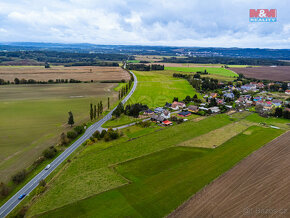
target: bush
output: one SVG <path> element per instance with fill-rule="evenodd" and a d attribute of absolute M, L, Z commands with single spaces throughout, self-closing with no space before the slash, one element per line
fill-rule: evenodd
<path fill-rule="evenodd" d="M 93 137 L 99 139 L 97 140 L 101 139 L 101 135 L 99 131 L 97 130 L 93 135 Z"/>
<path fill-rule="evenodd" d="M 107 131 L 106 130 L 102 130 L 101 134 L 100 135 L 101 138 L 104 138 L 105 134 L 106 136 Z"/>
<path fill-rule="evenodd" d="M 36 167 L 40 165 L 45 159 L 45 157 L 44 156 L 40 156 L 37 160 L 34 161 L 33 166 Z"/>
<path fill-rule="evenodd" d="M 48 159 L 50 159 L 54 157 L 55 157 L 55 156 L 57 153 L 57 149 L 53 146 L 51 146 L 51 147 L 43 151 L 43 156 Z"/>
<path fill-rule="evenodd" d="M 15 215 L 15 218 L 21 218 L 25 217 L 25 213 L 26 214 L 28 210 L 28 206 L 23 206 L 19 212 Z"/>
<path fill-rule="evenodd" d="M 76 126 L 74 129 L 75 132 L 79 135 L 83 133 L 84 131 L 84 127 L 82 126 Z"/>
<path fill-rule="evenodd" d="M 109 129 L 107 133 L 108 134 L 110 139 L 113 140 L 119 138 L 119 134 L 117 130 L 115 132 L 113 129 Z"/>
<path fill-rule="evenodd" d="M 9 187 L 5 184 L 2 182 L 0 184 L 0 197 L 5 197 L 9 195 L 10 191 Z"/>
<path fill-rule="evenodd" d="M 43 193 L 46 189 L 46 187 L 42 186 L 38 186 L 36 190 L 36 194 L 39 195 Z"/>
<path fill-rule="evenodd" d="M 68 133 L 67 131 L 67 137 L 70 139 L 75 139 L 77 137 L 77 133 L 73 131 L 69 131 Z"/>
<path fill-rule="evenodd" d="M 60 143 L 61 145 L 65 145 L 69 143 L 69 140 L 65 134 L 66 133 L 62 133 L 60 137 Z"/>
<path fill-rule="evenodd" d="M 42 179 L 39 183 L 39 186 L 41 186 L 45 187 L 46 185 L 46 181 Z"/>
<path fill-rule="evenodd" d="M 25 180 L 27 174 L 26 170 L 23 170 L 17 173 L 13 176 L 12 175 L 12 180 L 15 184 L 19 184 Z"/>
<path fill-rule="evenodd" d="M 141 121 L 139 122 L 135 125 L 141 126 L 139 127 L 146 128 L 148 127 L 152 124 L 150 123 L 152 122 L 148 121 L 143 122 Z"/>

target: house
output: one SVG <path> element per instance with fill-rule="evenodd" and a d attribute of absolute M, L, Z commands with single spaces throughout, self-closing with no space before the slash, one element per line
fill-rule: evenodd
<path fill-rule="evenodd" d="M 164 110 L 161 114 L 160 116 L 166 119 L 169 119 L 171 114 L 170 113 L 168 110 Z"/>
<path fill-rule="evenodd" d="M 178 113 L 178 116 L 185 117 L 189 116 L 190 115 L 192 114 L 188 111 L 184 112 L 185 111 Z"/>
<path fill-rule="evenodd" d="M 166 120 L 162 122 L 165 126 L 173 125 L 172 124 L 172 122 L 171 122 L 167 120 Z"/>
<path fill-rule="evenodd" d="M 224 99 L 225 98 L 235 99 L 233 98 L 235 97 L 233 93 L 225 93 L 224 95 Z"/>
<path fill-rule="evenodd" d="M 253 101 L 247 100 L 245 101 L 245 105 L 249 107 L 250 106 L 252 105 Z"/>
<path fill-rule="evenodd" d="M 199 110 L 203 110 L 208 111 L 208 108 L 203 107 L 199 107 Z"/>
<path fill-rule="evenodd" d="M 212 98 L 216 98 L 217 97 L 217 93 L 211 93 L 210 96 Z"/>
<path fill-rule="evenodd" d="M 217 107 L 210 107 L 209 110 L 211 110 L 212 113 L 216 113 L 220 112 L 220 109 Z"/>
<path fill-rule="evenodd" d="M 188 106 L 188 111 L 193 113 L 197 113 L 199 109 L 198 110 L 198 106 L 197 106 L 192 105 Z"/>
<path fill-rule="evenodd" d="M 165 110 L 164 109 L 160 107 L 156 107 L 158 108 L 155 108 L 154 113 L 161 113 Z"/>
<path fill-rule="evenodd" d="M 146 115 L 153 115 L 155 113 L 150 109 L 146 110 L 145 110 L 143 114 Z"/>
<path fill-rule="evenodd" d="M 241 86 L 241 88 L 242 90 L 247 92 L 248 91 L 258 91 L 256 89 L 256 87 L 257 89 L 256 84 L 248 84 Z"/>
<path fill-rule="evenodd" d="M 169 108 L 173 105 L 170 103 L 166 102 L 165 106 L 163 107 L 168 108 Z"/>
<path fill-rule="evenodd" d="M 224 104 L 224 100 L 222 99 L 216 99 L 216 103 L 220 105 L 220 104 Z"/>
<path fill-rule="evenodd" d="M 162 117 L 158 115 L 154 114 L 151 116 L 151 121 L 159 123 L 163 123 L 161 122 L 165 121 L 165 118 Z"/>
<path fill-rule="evenodd" d="M 286 94 L 290 95 L 290 90 L 285 90 L 285 94 Z"/>
<path fill-rule="evenodd" d="M 185 103 L 181 102 L 178 102 L 174 101 L 171 106 L 171 109 L 176 110 L 180 110 L 178 109 L 185 108 L 186 107 Z"/>
<path fill-rule="evenodd" d="M 274 99 L 272 102 L 272 104 L 276 107 L 280 107 L 282 105 L 282 101 L 278 99 Z"/>

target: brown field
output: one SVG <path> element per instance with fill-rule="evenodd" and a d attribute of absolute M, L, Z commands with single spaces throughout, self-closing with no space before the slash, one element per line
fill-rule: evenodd
<path fill-rule="evenodd" d="M 46 69 L 42 66 L 0 66 L 0 78 L 5 80 L 14 81 L 15 78 L 24 79 L 28 80 L 29 79 L 33 79 L 37 81 L 47 81 L 51 79 L 53 80 L 58 79 L 72 79 L 84 81 L 88 81 L 92 80 L 96 81 L 109 80 L 119 80 L 123 79 L 127 80 L 131 78 L 128 73 L 119 67 L 108 67 L 86 66 L 69 67 L 57 66 L 53 66 L 50 68 Z"/>
<path fill-rule="evenodd" d="M 263 79 L 267 80 L 282 81 L 290 81 L 290 66 L 280 66 L 276 67 L 263 67 L 243 68 L 229 68 L 233 71 L 239 74 L 241 73 L 245 76 L 249 78 Z"/>
<path fill-rule="evenodd" d="M 199 192 L 168 216 L 171 218 L 180 217 L 268 217 L 290 217 L 290 148 L 289 143 L 290 135 L 289 131 L 272 141 L 245 159 L 239 164 Z"/>

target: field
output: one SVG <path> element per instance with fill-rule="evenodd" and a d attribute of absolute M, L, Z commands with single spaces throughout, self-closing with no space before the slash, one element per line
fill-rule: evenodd
<path fill-rule="evenodd" d="M 166 215 L 172 211 L 193 194 L 198 191 L 213 180 L 228 170 L 245 157 L 269 141 L 281 134 L 282 130 L 275 130 L 256 126 L 251 128 L 252 134 L 248 135 L 241 133 L 214 150 L 201 148 L 179 147 L 171 147 L 182 139 L 178 136 L 178 140 L 173 137 L 165 143 L 165 135 L 172 134 L 173 127 L 159 132 L 150 135 L 150 142 L 144 143 L 148 137 L 142 137 L 133 141 L 134 147 L 129 143 L 116 145 L 101 151 L 91 147 L 82 155 L 92 159 L 84 164 L 85 158 L 78 159 L 78 164 L 73 166 L 75 174 L 103 166 L 108 165 L 120 175 L 130 181 L 128 184 L 96 195 L 91 192 L 92 196 L 83 200 L 78 201 L 40 215 L 43 217 L 66 217 L 70 216 L 81 217 L 87 217 L 91 216 L 100 217 L 161 217 Z M 185 138 L 196 136 L 201 134 L 206 126 L 211 129 L 215 129 L 219 126 L 224 125 L 225 118 L 220 117 L 216 118 L 212 117 L 201 121 L 197 123 L 191 122 L 185 123 L 178 126 L 176 128 L 183 126 L 183 130 Z M 37 203 L 32 206 L 29 216 L 45 211 L 48 207 L 47 203 L 53 201 L 50 189 Z M 190 127 L 197 131 L 184 131 L 184 127 Z M 139 146 L 143 148 L 143 152 L 136 152 Z M 222 124 L 217 124 L 221 119 L 224 120 Z M 118 155 L 114 155 L 114 151 L 118 151 Z M 200 127 L 202 131 L 192 125 Z M 159 144 L 156 143 L 156 139 L 159 139 Z M 60 191 L 62 186 L 58 185 Z M 74 190 L 79 188 L 75 186 Z"/>
<path fill-rule="evenodd" d="M 289 217 L 290 188 L 289 181 L 290 173 L 289 169 L 290 163 L 290 148 L 289 143 L 290 131 L 271 142 L 248 157 L 224 175 L 216 180 L 185 203 L 173 213 L 168 218 L 183 217 L 241 217 L 245 216 L 250 217 Z"/>
<path fill-rule="evenodd" d="M 171 70 L 183 72 L 194 72 L 201 71 L 203 72 L 205 70 L 210 74 L 223 76 L 230 77 L 237 77 L 237 74 L 230 70 L 224 68 L 210 67 L 165 67 L 166 70 Z"/>
<path fill-rule="evenodd" d="M 125 217 L 135 216 L 152 217 L 159 217 L 168 214 L 181 204 L 193 194 L 255 150 L 284 132 L 279 130 L 254 126 L 247 129 L 251 134 L 240 133 L 215 149 L 197 148 L 174 146 L 181 143 L 232 123 L 227 115 L 218 115 L 195 122 L 188 122 L 167 128 L 150 129 L 138 136 L 138 131 L 143 129 L 139 127 L 131 127 L 130 131 L 124 130 L 125 136 L 109 143 L 101 142 L 88 147 L 69 163 L 55 179 L 49 183 L 49 190 L 33 204 L 29 211 L 29 216 L 40 214 L 45 217 L 87 216 L 106 217 L 118 216 Z M 83 183 L 87 186 L 82 188 L 82 180 L 89 181 L 93 178 L 98 183 L 102 183 L 102 176 L 95 173 L 102 172 L 116 172 L 115 180 L 105 184 Z M 56 195 L 61 192 L 56 202 L 54 200 Z M 45 210 L 50 212 L 42 214 Z M 110 190 L 103 192 L 106 188 Z M 125 184 L 122 178 L 126 179 Z"/>
<path fill-rule="evenodd" d="M 245 121 L 241 121 L 233 123 L 232 123 L 220 128 L 200 136 L 187 141 L 183 142 L 179 144 L 180 146 L 199 147 L 209 148 L 213 148 L 217 147 L 221 145 L 231 138 L 245 130 L 249 127 L 253 125 L 254 123 L 249 122 Z"/>
<path fill-rule="evenodd" d="M 76 124 L 81 124 L 89 120 L 89 103 L 95 103 L 103 98 L 104 103 L 107 101 L 106 96 L 111 96 L 112 104 L 116 99 L 116 94 L 113 90 L 116 84 L 94 83 L 80 83 L 78 84 L 60 84 L 38 85 L 8 85 L 0 87 L 0 121 L 0 129 L 1 133 L 0 138 L 1 143 L 0 148 L 0 181 L 6 181 L 16 172 L 30 165 L 41 153 L 47 146 L 55 145 L 61 132 L 71 130 L 66 124 L 68 115 L 67 114 L 70 109 L 73 113 Z"/>
<path fill-rule="evenodd" d="M 192 97 L 196 94 L 195 90 L 192 87 L 186 80 L 172 77 L 172 73 L 165 71 L 160 72 L 158 71 L 136 71 L 134 72 L 138 79 L 138 85 L 136 90 L 132 97 L 130 98 L 129 103 L 134 103 L 138 102 L 140 103 L 147 104 L 149 107 L 164 106 L 166 102 L 172 102 L 173 98 L 177 97 L 182 100 L 188 95 Z"/>
<path fill-rule="evenodd" d="M 119 118 L 113 119 L 110 120 L 103 125 L 102 126 L 103 128 L 116 127 L 128 124 L 135 122 L 140 121 L 140 119 L 131 117 L 129 116 L 125 116 L 127 115 L 122 114 Z"/>
<path fill-rule="evenodd" d="M 45 69 L 43 66 L 25 66 L 27 67 L 19 66 L 12 66 L 8 67 L 4 66 L 0 66 L 0 78 L 6 81 L 8 80 L 12 82 L 16 78 L 22 79 L 23 78 L 27 80 L 29 79 L 33 79 L 37 81 L 47 81 L 51 79 L 53 80 L 58 79 L 73 79 L 83 81 L 88 81 L 95 80 L 93 81 L 112 80 L 119 80 L 123 79 L 127 80 L 131 78 L 128 73 L 119 67 L 107 67 L 85 66 L 69 67 L 57 66 L 53 66 L 50 68 Z"/>
<path fill-rule="evenodd" d="M 61 195 L 59 200 L 62 204 L 56 204 L 53 199 L 56 194 L 63 190 L 64 185 L 62 181 L 68 181 L 64 184 L 69 187 L 75 187 L 70 190 L 79 189 L 73 183 L 80 183 L 76 180 L 68 180 L 73 175 L 80 175 L 76 178 L 82 179 L 82 174 L 96 170 L 102 168 L 108 169 L 107 167 L 158 151 L 175 145 L 181 142 L 202 134 L 230 123 L 230 121 L 227 116 L 222 115 L 220 116 L 213 117 L 197 122 L 188 122 L 158 131 L 159 128 L 153 130 L 151 134 L 140 137 L 134 140 L 129 140 L 124 137 L 120 138 L 119 140 L 108 143 L 98 143 L 85 149 L 78 157 L 77 159 L 73 159 L 69 167 L 57 178 L 52 182 L 51 186 L 55 187 L 47 192 L 36 204 L 32 206 L 32 213 L 35 214 L 59 207 L 66 203 L 70 203 L 82 199 L 84 196 L 74 197 L 73 199 L 68 197 L 70 192 Z M 92 188 L 87 197 L 96 194 L 100 192 L 100 190 Z M 131 137 L 138 137 L 137 132 L 135 131 L 130 131 Z M 197 129 L 197 131 L 192 131 L 192 129 Z M 127 134 L 126 129 L 123 133 Z"/>
<path fill-rule="evenodd" d="M 264 80 L 284 81 L 290 81 L 290 66 L 279 66 L 275 67 L 264 67 L 244 68 L 232 68 L 233 71 L 239 74 L 243 74 L 246 77 L 250 78 L 254 78 Z"/>

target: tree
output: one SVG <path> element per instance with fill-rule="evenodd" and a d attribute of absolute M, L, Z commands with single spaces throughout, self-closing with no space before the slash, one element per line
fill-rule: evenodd
<path fill-rule="evenodd" d="M 100 102 L 100 114 L 104 113 L 103 112 L 103 105 L 101 100 Z"/>
<path fill-rule="evenodd" d="M 77 137 L 77 133 L 74 131 L 68 131 L 67 133 L 67 137 L 70 139 L 75 139 Z"/>
<path fill-rule="evenodd" d="M 74 127 L 74 130 L 78 135 L 83 133 L 84 129 L 84 127 L 82 126 L 78 126 Z"/>
<path fill-rule="evenodd" d="M 91 102 L 90 107 L 90 120 L 92 121 L 94 117 L 93 110 L 93 106 Z"/>
<path fill-rule="evenodd" d="M 26 170 L 23 170 L 17 173 L 13 176 L 12 177 L 12 181 L 16 184 L 18 184 L 25 180 L 27 174 Z"/>
<path fill-rule="evenodd" d="M 118 98 L 120 101 L 121 97 L 121 93 L 119 89 L 119 93 Z"/>
<path fill-rule="evenodd" d="M 40 179 L 39 185 L 43 187 L 47 186 L 46 185 L 46 182 L 43 178 L 41 181 Z"/>
<path fill-rule="evenodd" d="M 99 118 L 100 114 L 100 103 L 98 101 L 97 108 L 97 115 Z"/>
<path fill-rule="evenodd" d="M 178 97 L 174 97 L 173 100 L 173 102 L 176 101 L 178 102 Z"/>
<path fill-rule="evenodd" d="M 68 123 L 71 127 L 72 127 L 74 123 L 74 119 L 73 114 L 70 110 L 68 113 L 69 114 Z"/>
<path fill-rule="evenodd" d="M 53 146 L 50 147 L 43 151 L 43 156 L 48 159 L 50 159 L 54 157 L 55 157 L 55 156 L 57 153 L 57 149 Z"/>
<path fill-rule="evenodd" d="M 15 78 L 14 81 L 15 84 L 19 84 L 20 82 L 21 81 L 17 78 Z"/>
<path fill-rule="evenodd" d="M 67 137 L 65 133 L 62 133 L 60 137 L 60 143 L 61 145 L 65 145 L 69 142 L 68 141 Z"/>
<path fill-rule="evenodd" d="M 97 112 L 96 105 L 94 105 L 93 116 L 95 120 L 96 118 Z"/>
<path fill-rule="evenodd" d="M 6 197 L 10 192 L 10 190 L 8 186 L 2 182 L 0 184 L 0 197 Z"/>
<path fill-rule="evenodd" d="M 124 114 L 124 107 L 122 103 L 123 102 L 120 102 L 115 110 L 114 109 L 113 115 L 117 117 L 120 117 L 123 112 Z"/>
<path fill-rule="evenodd" d="M 50 66 L 48 62 L 45 63 L 45 68 L 50 68 Z"/>
<path fill-rule="evenodd" d="M 108 109 L 110 109 L 110 98 L 108 96 Z"/>
<path fill-rule="evenodd" d="M 283 113 L 283 112 L 282 108 L 279 108 L 279 107 L 275 109 L 275 114 L 273 114 L 277 117 L 282 117 Z"/>

